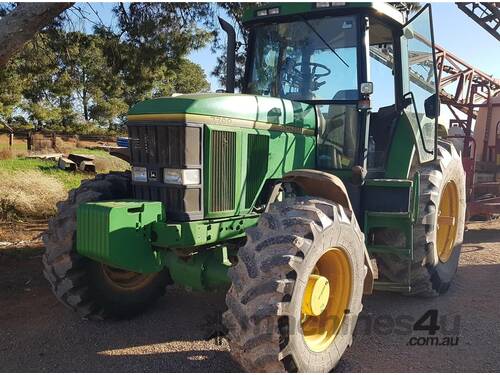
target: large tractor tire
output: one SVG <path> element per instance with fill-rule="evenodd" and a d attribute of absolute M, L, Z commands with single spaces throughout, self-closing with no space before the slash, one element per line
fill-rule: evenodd
<path fill-rule="evenodd" d="M 228 271 L 232 284 L 226 298 L 228 310 L 224 313 L 223 320 L 228 330 L 228 337 L 232 356 L 246 371 L 255 372 L 328 372 L 336 366 L 347 347 L 351 345 L 353 331 L 362 306 L 363 283 L 367 270 L 364 264 L 364 238 L 353 215 L 338 204 L 318 198 L 301 197 L 286 199 L 271 205 L 270 211 L 261 215 L 257 226 L 247 230 L 247 242 L 239 251 L 237 264 Z"/>
<path fill-rule="evenodd" d="M 57 204 L 57 214 L 49 222 L 49 227 L 43 238 L 46 249 L 43 259 L 44 275 L 49 282 L 56 297 L 63 303 L 80 314 L 82 318 L 90 319 L 94 318 L 100 319 L 108 317 L 117 318 L 124 318 L 138 314 L 155 301 L 164 293 L 165 287 L 169 280 L 167 271 L 147 275 L 113 268 L 81 256 L 75 251 L 76 229 L 76 215 L 79 204 L 87 202 L 131 198 L 130 173 L 112 173 L 97 175 L 95 179 L 83 181 L 80 187 L 71 191 L 67 200 Z"/>
<path fill-rule="evenodd" d="M 457 271 L 464 233 L 466 204 L 465 181 L 465 175 L 460 156 L 451 143 L 440 141 L 438 147 L 438 156 L 436 161 L 427 165 L 419 166 L 413 169 L 411 175 L 418 171 L 420 175 L 419 214 L 414 227 L 413 243 L 414 255 L 413 261 L 410 265 L 411 287 L 409 294 L 433 297 L 445 293 L 449 288 L 453 278 Z M 378 266 L 381 276 L 395 282 L 403 282 L 408 279 L 409 265 L 399 258 L 392 256 L 383 256 L 378 259 Z M 376 232 L 375 238 L 376 244 L 404 247 L 405 237 L 401 234 L 390 230 Z"/>

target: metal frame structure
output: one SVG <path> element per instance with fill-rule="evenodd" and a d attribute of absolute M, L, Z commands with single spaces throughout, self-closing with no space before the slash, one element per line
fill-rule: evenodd
<path fill-rule="evenodd" d="M 458 3 L 457 1 L 456 5 L 466 14 L 487 31 L 498 40 L 500 41 L 500 3 L 491 2 L 493 3 L 485 2 L 481 3 L 475 2 L 466 2 Z"/>

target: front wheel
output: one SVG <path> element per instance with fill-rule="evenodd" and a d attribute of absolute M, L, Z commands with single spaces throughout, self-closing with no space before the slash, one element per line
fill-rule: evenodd
<path fill-rule="evenodd" d="M 231 354 L 245 370 L 253 372 L 280 372 L 285 371 L 326 372 L 335 367 L 346 349 L 350 346 L 358 315 L 362 309 L 361 301 L 366 270 L 364 263 L 364 240 L 354 215 L 335 203 L 323 199 L 300 197 L 273 204 L 269 212 L 262 215 L 257 225 L 247 231 L 247 244 L 238 251 L 238 262 L 229 272 L 232 284 L 226 298 L 228 310 L 224 315 L 224 323 L 228 329 Z"/>

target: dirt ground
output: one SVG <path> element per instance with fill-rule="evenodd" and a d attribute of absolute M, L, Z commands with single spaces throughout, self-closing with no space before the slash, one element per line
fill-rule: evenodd
<path fill-rule="evenodd" d="M 241 370 L 230 358 L 225 340 L 206 339 L 217 325 L 217 315 L 224 307 L 224 294 L 189 293 L 178 289 L 170 289 L 156 306 L 141 316 L 129 321 L 90 322 L 81 320 L 73 313 L 57 302 L 41 273 L 41 244 L 36 240 L 37 229 L 24 232 L 23 242 L 8 250 L 2 248 L 22 231 L 22 227 L 0 226 L 0 369 L 4 372 L 33 371 L 70 372 L 74 371 L 99 372 L 161 371 L 196 372 L 232 372 Z M 365 298 L 363 311 L 355 335 L 353 346 L 347 351 L 336 371 L 368 372 L 499 372 L 500 366 L 500 220 L 490 222 L 469 224 L 458 272 L 453 286 L 447 294 L 437 299 L 412 298 L 386 293 L 377 293 Z M 448 337 L 459 340 L 455 346 L 409 345 L 413 336 L 425 337 L 427 332 L 410 330 L 414 323 L 429 309 L 437 309 L 441 329 L 434 335 L 441 341 Z M 401 328 L 404 320 L 408 329 Z"/>

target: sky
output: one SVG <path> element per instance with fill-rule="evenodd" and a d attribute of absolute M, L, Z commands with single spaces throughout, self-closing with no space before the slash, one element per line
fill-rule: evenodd
<path fill-rule="evenodd" d="M 434 21 L 435 41 L 437 44 L 484 72 L 500 79 L 500 45 L 498 41 L 486 31 L 468 17 L 453 3 L 433 3 L 432 8 Z"/>

